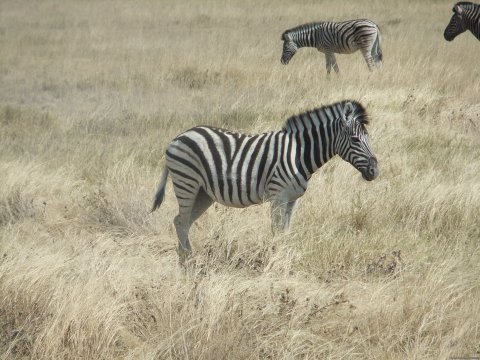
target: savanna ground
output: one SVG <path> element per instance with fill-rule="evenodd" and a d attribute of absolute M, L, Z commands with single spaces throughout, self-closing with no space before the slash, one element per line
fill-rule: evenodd
<path fill-rule="evenodd" d="M 448 44 L 441 35 L 451 15 L 452 1 L 205 1 L 134 1 L 1 1 L 0 19 L 0 354 L 6 359 L 402 359 L 432 359 L 480 355 L 480 89 L 479 42 L 468 32 Z M 164 148 L 176 134 L 194 125 L 207 124 L 253 133 L 279 129 L 289 115 L 347 98 L 361 101 L 371 113 L 370 135 L 381 170 L 380 178 L 367 184 L 353 167 L 336 157 L 313 177 L 306 195 L 300 201 L 290 234 L 271 236 L 268 205 L 239 209 L 212 207 L 191 230 L 194 254 L 186 270 L 179 267 L 173 219 L 178 208 L 169 181 L 165 203 L 154 214 L 148 214 L 164 162 Z M 379 24 L 383 37 L 384 68 L 371 74 L 360 54 L 337 56 L 341 74 L 327 78 L 324 57 L 314 49 L 302 49 L 286 67 L 280 64 L 282 30 L 313 20 L 342 20 L 366 17 Z"/>

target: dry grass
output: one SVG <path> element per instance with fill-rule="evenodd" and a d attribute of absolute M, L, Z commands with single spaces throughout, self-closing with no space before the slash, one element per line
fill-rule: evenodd
<path fill-rule="evenodd" d="M 445 359 L 456 356 L 480 356 L 480 124 L 478 43 L 471 34 L 464 34 L 451 43 L 444 42 L 442 32 L 450 17 L 451 1 L 306 1 L 152 2 L 101 1 L 101 2 L 45 1 L 2 1 L 0 17 L 0 354 L 6 359 L 350 359 Z M 376 181 L 366 184 L 352 167 L 336 158 L 313 177 L 307 196 L 302 198 L 290 233 L 272 238 L 266 205 L 240 210 L 214 206 L 199 220 L 191 233 L 195 252 L 186 272 L 178 266 L 172 221 L 178 209 L 169 184 L 166 202 L 153 216 L 148 213 L 161 170 L 165 145 L 178 133 L 196 124 L 208 124 L 253 132 L 279 129 L 288 115 L 347 97 L 364 102 L 372 116 L 370 133 L 382 174 Z M 314 50 L 301 50 L 286 67 L 280 64 L 282 30 L 307 21 L 367 17 L 378 23 L 383 35 L 384 68 L 370 75 L 360 54 L 338 57 L 341 74 L 327 79 L 323 57 Z"/>

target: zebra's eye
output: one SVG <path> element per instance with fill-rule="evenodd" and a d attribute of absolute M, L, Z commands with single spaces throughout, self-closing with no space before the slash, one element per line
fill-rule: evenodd
<path fill-rule="evenodd" d="M 360 138 L 357 136 L 352 136 L 351 138 L 352 142 L 357 143 L 361 142 L 360 141 Z"/>

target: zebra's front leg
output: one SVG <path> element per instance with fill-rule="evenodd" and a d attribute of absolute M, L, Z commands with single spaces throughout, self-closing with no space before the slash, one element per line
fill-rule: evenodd
<path fill-rule="evenodd" d="M 282 232 L 288 230 L 291 216 L 295 203 L 295 201 L 280 201 L 272 201 L 271 206 L 271 220 L 272 232 L 274 235 L 279 232 Z"/>
<path fill-rule="evenodd" d="M 325 53 L 326 61 L 327 73 L 329 76 L 331 68 L 333 67 L 334 71 L 338 74 L 339 72 L 339 70 L 334 53 Z"/>
<path fill-rule="evenodd" d="M 294 210 L 296 202 L 296 200 L 291 200 L 293 201 L 288 202 L 286 208 L 285 214 L 285 218 L 284 231 L 288 231 L 290 227 L 291 220 Z"/>
<path fill-rule="evenodd" d="M 272 201 L 271 204 L 271 228 L 273 235 L 274 235 L 282 229 L 285 216 L 286 203 L 282 203 L 278 201 Z"/>
<path fill-rule="evenodd" d="M 331 67 L 332 67 L 331 65 L 330 58 L 328 54 L 325 54 L 326 64 L 327 76 L 330 75 Z"/>

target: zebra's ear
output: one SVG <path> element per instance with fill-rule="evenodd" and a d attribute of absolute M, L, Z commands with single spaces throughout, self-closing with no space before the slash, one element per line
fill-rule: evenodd
<path fill-rule="evenodd" d="M 455 5 L 453 9 L 454 12 L 460 15 L 463 13 L 463 9 L 458 5 Z"/>
<path fill-rule="evenodd" d="M 345 127 L 346 126 L 350 123 L 353 118 L 354 112 L 354 107 L 352 103 L 348 101 L 349 102 L 346 102 L 342 110 L 342 117 L 341 115 L 342 123 Z"/>

